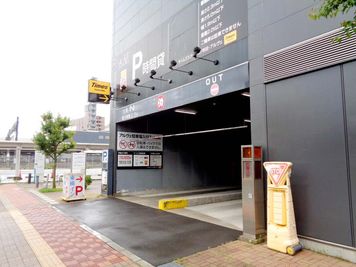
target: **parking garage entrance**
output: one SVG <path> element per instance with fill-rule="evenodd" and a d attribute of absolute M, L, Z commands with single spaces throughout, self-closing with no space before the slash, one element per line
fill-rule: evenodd
<path fill-rule="evenodd" d="M 172 109 L 159 112 L 130 121 L 118 123 L 118 132 L 145 133 L 150 133 L 162 139 L 163 147 L 161 154 L 161 165 L 150 166 L 148 161 L 147 166 L 135 167 L 133 162 L 131 166 L 122 166 L 117 169 L 117 191 L 137 191 L 151 189 L 179 190 L 215 187 L 228 187 L 241 189 L 241 167 L 240 146 L 251 143 L 250 118 L 250 107 L 248 91 L 243 90 L 204 100 Z M 141 151 L 130 155 L 133 161 L 140 155 L 153 156 Z M 120 159 L 120 151 L 118 156 Z"/>

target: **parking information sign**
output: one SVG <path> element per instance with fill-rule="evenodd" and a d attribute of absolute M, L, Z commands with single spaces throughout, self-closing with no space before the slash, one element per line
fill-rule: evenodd
<path fill-rule="evenodd" d="M 163 138 L 160 136 L 156 134 L 139 133 L 127 132 L 118 132 L 117 139 L 118 146 L 117 149 L 119 151 L 163 151 Z"/>
<path fill-rule="evenodd" d="M 63 200 L 68 201 L 74 200 L 85 199 L 85 179 L 80 175 L 76 175 L 73 174 L 69 175 L 65 175 L 63 182 Z"/>
<path fill-rule="evenodd" d="M 90 102 L 108 104 L 110 103 L 111 91 L 110 83 L 101 81 L 93 80 L 89 80 L 88 85 L 88 102 Z"/>
<path fill-rule="evenodd" d="M 102 163 L 108 163 L 108 150 L 104 150 L 102 153 Z"/>
<path fill-rule="evenodd" d="M 72 153 L 72 173 L 84 175 L 85 173 L 86 156 L 85 153 L 81 152 L 77 153 Z"/>
<path fill-rule="evenodd" d="M 117 132 L 117 154 L 118 161 L 117 168 L 162 168 L 163 156 L 163 138 L 161 135 L 149 133 L 121 132 Z"/>

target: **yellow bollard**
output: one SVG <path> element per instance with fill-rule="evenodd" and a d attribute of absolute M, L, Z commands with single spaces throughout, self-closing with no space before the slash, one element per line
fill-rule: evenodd
<path fill-rule="evenodd" d="M 302 249 L 302 247 L 297 236 L 295 219 L 291 189 L 290 183 L 290 179 L 292 167 L 293 164 L 289 162 L 266 162 L 263 164 L 268 174 L 267 189 L 267 247 L 291 255 L 293 255 Z"/>

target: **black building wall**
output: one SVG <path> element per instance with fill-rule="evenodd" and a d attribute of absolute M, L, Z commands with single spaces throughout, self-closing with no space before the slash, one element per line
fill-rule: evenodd
<path fill-rule="evenodd" d="M 349 246 L 355 246 L 355 209 L 356 203 L 355 180 L 355 125 L 354 121 L 356 109 L 355 100 L 355 61 L 309 72 L 280 80 L 265 83 L 264 56 L 270 53 L 309 39 L 337 28 L 344 17 L 329 20 L 313 21 L 307 17 L 315 1 L 283 1 L 261 0 L 259 1 L 249 1 L 249 52 L 252 132 L 252 143 L 265 146 L 265 159 L 272 161 L 290 161 L 294 164 L 291 183 L 292 187 L 298 234 Z M 306 51 L 299 56 L 304 57 L 310 51 Z"/>
<path fill-rule="evenodd" d="M 122 82 L 122 70 L 127 72 L 127 90 L 119 93 L 119 97 L 128 97 L 128 102 L 118 101 L 111 106 L 111 148 L 116 151 L 116 131 L 145 132 L 159 134 L 168 133 L 177 133 L 189 131 L 185 126 L 179 125 L 178 121 L 183 116 L 172 113 L 164 114 L 170 111 L 159 111 L 157 116 L 151 115 L 133 120 L 123 121 L 118 112 L 121 107 L 134 105 L 139 101 L 161 93 L 173 88 L 196 81 L 247 61 L 247 0 L 238 0 L 210 1 L 205 5 L 204 1 L 190 0 L 170 1 L 160 0 L 115 0 L 114 5 L 114 24 L 112 76 L 112 84 L 114 88 Z M 241 188 L 240 173 L 240 144 L 250 144 L 250 134 L 248 128 L 241 134 L 235 131 L 228 133 L 213 133 L 202 136 L 180 137 L 164 139 L 163 164 L 163 169 L 115 169 L 116 190 L 138 190 L 156 188 L 190 188 L 202 186 L 212 186 L 235 185 Z M 198 46 L 202 47 L 200 37 L 201 27 L 200 22 L 201 10 L 212 3 L 224 4 L 224 8 L 221 14 L 221 20 L 227 26 L 240 22 L 237 32 L 237 40 L 217 48 L 213 48 L 207 52 L 202 52 L 198 55 L 208 59 L 219 60 L 219 64 L 215 65 L 209 62 L 192 58 L 194 47 Z M 196 125 L 200 126 L 197 130 L 213 129 L 223 116 L 230 122 L 230 126 L 240 125 L 244 119 L 249 118 L 249 106 L 248 99 L 229 97 L 237 101 L 229 103 L 225 110 L 226 115 L 221 111 L 207 118 L 200 113 L 196 116 L 197 120 L 187 123 L 190 127 Z M 134 86 L 133 73 L 134 56 L 138 51 L 142 52 L 144 63 L 154 56 L 165 53 L 164 65 L 157 69 L 158 77 L 162 75 L 164 79 L 170 79 L 174 81 L 170 84 L 150 79 L 149 74 L 140 67 L 135 73 L 140 80 L 140 85 L 156 87 L 154 91 Z M 177 69 L 194 71 L 192 76 L 173 71 L 168 68 L 172 59 L 178 61 Z M 240 86 L 241 82 L 235 82 L 236 91 L 247 88 L 248 84 L 247 65 L 245 65 L 246 75 L 237 75 L 233 79 L 238 80 L 240 76 L 244 77 L 244 87 Z M 186 99 L 192 99 L 200 94 L 193 85 L 192 91 L 196 95 L 186 95 Z M 125 92 L 140 92 L 140 97 Z M 238 112 L 243 105 L 245 112 Z M 210 125 L 204 125 L 203 121 L 208 121 Z M 195 85 L 202 87 L 201 83 Z M 230 82 L 229 87 L 234 87 Z"/>
<path fill-rule="evenodd" d="M 204 56 L 213 59 L 220 59 L 221 65 L 213 67 L 201 61 L 188 60 L 179 65 L 182 69 L 194 71 L 194 76 L 183 76 L 168 69 L 169 60 L 185 57 L 197 43 L 197 11 L 199 1 L 187 0 L 174 1 L 158 0 L 115 0 L 112 85 L 120 83 L 119 72 L 126 63 L 129 70 L 132 66 L 124 60 L 131 59 L 132 55 L 140 46 L 148 54 L 156 54 L 166 46 L 167 58 L 165 64 L 160 70 L 164 77 L 175 82 L 171 85 L 155 83 L 144 74 L 139 77 L 144 85 L 157 86 L 155 91 L 143 90 L 141 98 L 130 94 L 127 103 L 112 104 L 111 113 L 111 129 L 110 148 L 116 149 L 116 131 L 120 129 L 143 129 L 132 124 L 127 127 L 121 123 L 116 110 L 123 105 L 131 104 L 150 96 L 190 82 L 248 60 L 249 64 L 249 78 L 251 98 L 251 128 L 252 144 L 264 146 L 264 160 L 292 161 L 294 165 L 292 177 L 292 185 L 298 231 L 302 235 L 349 246 L 355 246 L 356 198 L 356 98 L 355 83 L 356 63 L 350 59 L 346 62 L 273 81 L 265 81 L 264 56 L 336 29 L 344 18 L 342 15 L 334 19 L 315 21 L 309 19 L 308 14 L 316 3 L 315 0 L 287 1 L 259 0 L 235 1 L 246 6 L 245 18 L 247 22 L 239 40 Z M 177 152 L 174 148 L 178 143 L 168 141 L 166 145 L 169 152 L 164 155 L 164 165 L 172 163 L 174 167 L 165 174 L 173 177 L 171 185 L 177 185 L 186 179 L 187 185 L 201 184 L 203 175 L 198 179 L 194 175 L 195 166 L 191 167 L 195 153 L 189 150 Z M 115 169 L 115 177 L 121 185 L 133 188 L 147 188 L 167 184 L 163 181 L 162 170 L 133 171 L 129 174 Z M 128 87 L 134 92 L 138 91 L 129 78 Z M 240 13 L 242 9 L 232 8 L 230 14 Z"/>

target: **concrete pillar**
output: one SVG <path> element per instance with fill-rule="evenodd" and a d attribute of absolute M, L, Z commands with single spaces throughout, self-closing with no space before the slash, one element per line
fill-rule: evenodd
<path fill-rule="evenodd" d="M 259 243 L 264 242 L 266 236 L 265 223 L 265 217 L 264 208 L 265 204 L 264 197 L 264 187 L 262 163 L 262 146 L 257 146 L 247 145 L 242 147 L 241 151 L 242 167 L 242 197 L 243 219 L 243 234 L 239 239 L 253 243 Z"/>
<path fill-rule="evenodd" d="M 16 148 L 15 159 L 15 174 L 16 176 L 20 176 L 21 167 L 20 164 L 21 151 L 21 147 L 17 146 Z"/>

